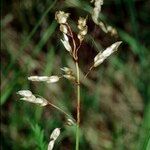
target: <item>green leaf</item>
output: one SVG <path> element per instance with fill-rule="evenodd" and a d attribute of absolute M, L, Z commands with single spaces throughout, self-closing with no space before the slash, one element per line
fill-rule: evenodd
<path fill-rule="evenodd" d="M 32 125 L 34 124 L 31 125 L 34 136 L 33 135 L 36 144 L 39 150 L 46 150 L 46 142 L 44 140 L 44 132 L 38 124 Z"/>

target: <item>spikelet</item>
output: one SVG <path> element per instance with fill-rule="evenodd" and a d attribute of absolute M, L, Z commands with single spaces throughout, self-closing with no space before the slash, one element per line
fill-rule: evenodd
<path fill-rule="evenodd" d="M 28 90 L 21 90 L 16 93 L 19 95 L 24 97 L 20 98 L 20 100 L 21 100 L 33 103 L 37 104 L 41 106 L 46 106 L 48 103 L 48 101 L 43 98 L 39 98 L 32 94 L 32 92 Z"/>
<path fill-rule="evenodd" d="M 67 26 L 63 24 L 60 24 L 60 31 L 64 33 L 65 34 L 69 33 L 68 32 Z"/>
<path fill-rule="evenodd" d="M 81 43 L 83 40 L 85 35 L 87 34 L 88 28 L 86 24 L 87 20 L 87 18 L 83 18 L 81 16 L 78 21 L 78 26 L 79 32 L 77 36 Z"/>
<path fill-rule="evenodd" d="M 51 150 L 55 147 L 54 146 L 55 141 L 53 140 L 51 140 L 48 145 L 48 149 L 46 150 Z"/>
<path fill-rule="evenodd" d="M 68 74 L 73 74 L 73 72 L 70 68 L 66 67 L 62 67 L 64 68 L 60 68 L 64 73 L 70 75 Z"/>
<path fill-rule="evenodd" d="M 55 18 L 59 24 L 65 24 L 66 23 L 69 16 L 69 13 L 65 13 L 64 11 L 57 11 L 55 14 Z"/>
<path fill-rule="evenodd" d="M 41 82 L 54 83 L 59 81 L 60 77 L 59 77 L 55 75 L 49 77 L 47 76 L 32 76 L 28 77 L 28 80 L 33 81 Z"/>
<path fill-rule="evenodd" d="M 51 141 L 52 140 L 56 140 L 60 134 L 60 128 L 55 128 L 57 129 L 54 129 L 50 136 Z"/>
<path fill-rule="evenodd" d="M 27 80 L 34 81 L 38 81 L 39 82 L 43 81 L 43 82 L 48 80 L 49 77 L 47 76 L 31 76 L 27 78 L 29 79 Z"/>
<path fill-rule="evenodd" d="M 63 41 L 61 38 L 61 41 L 67 51 L 71 52 L 72 50 L 71 46 L 68 40 L 64 39 Z"/>
<path fill-rule="evenodd" d="M 71 81 L 75 81 L 77 79 L 72 75 L 63 75 L 63 77 Z"/>
<path fill-rule="evenodd" d="M 111 47 L 105 48 L 107 49 L 102 52 L 100 52 L 95 56 L 94 61 L 94 67 L 96 67 L 100 65 L 102 63 L 103 63 L 104 60 L 114 52 L 118 50 L 118 48 L 122 42 L 121 41 L 117 41 L 119 42 L 116 42 L 110 46 Z"/>
<path fill-rule="evenodd" d="M 48 145 L 48 150 L 52 150 L 54 146 L 56 140 L 60 134 L 60 128 L 56 128 L 56 130 L 55 128 L 50 136 L 50 141 Z"/>
<path fill-rule="evenodd" d="M 71 119 L 67 119 L 67 125 L 71 126 L 75 124 L 73 120 Z"/>
<path fill-rule="evenodd" d="M 47 83 L 54 83 L 59 81 L 60 77 L 59 77 L 55 75 L 56 76 L 50 76 L 47 81 Z"/>
<path fill-rule="evenodd" d="M 31 97 L 32 96 L 32 92 L 28 90 L 21 90 L 16 93 L 24 97 Z"/>

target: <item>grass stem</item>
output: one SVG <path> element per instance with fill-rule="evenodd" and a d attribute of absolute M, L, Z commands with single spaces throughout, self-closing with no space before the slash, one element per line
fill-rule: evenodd
<path fill-rule="evenodd" d="M 76 66 L 77 78 L 77 118 L 76 133 L 76 150 L 79 150 L 79 134 L 80 120 L 80 74 L 79 69 L 78 62 L 76 62 Z"/>

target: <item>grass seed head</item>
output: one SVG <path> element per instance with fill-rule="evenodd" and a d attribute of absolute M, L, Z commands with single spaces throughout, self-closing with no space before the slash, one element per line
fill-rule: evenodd
<path fill-rule="evenodd" d="M 76 79 L 73 75 L 69 75 L 65 74 L 67 75 L 63 75 L 63 77 L 71 81 L 75 81 Z"/>
<path fill-rule="evenodd" d="M 48 80 L 49 77 L 47 76 L 32 76 L 28 77 L 28 80 L 33 81 L 40 81 L 38 82 L 42 81 L 43 81 L 43 82 Z"/>
<path fill-rule="evenodd" d="M 62 40 L 61 38 L 61 41 L 67 51 L 71 52 L 72 50 L 71 46 L 69 42 L 70 41 Z"/>
<path fill-rule="evenodd" d="M 114 52 L 118 50 L 118 48 L 122 42 L 121 41 L 117 41 L 119 42 L 116 42 L 109 47 L 107 48 L 102 52 L 100 52 L 95 56 L 94 61 L 94 67 L 96 67 L 100 65 L 104 60 Z"/>
<path fill-rule="evenodd" d="M 65 34 L 69 33 L 68 32 L 67 26 L 63 24 L 61 24 L 60 27 L 60 31 L 64 33 Z"/>
<path fill-rule="evenodd" d="M 21 90 L 16 93 L 19 95 L 25 97 L 31 97 L 32 96 L 32 92 L 28 90 Z"/>
<path fill-rule="evenodd" d="M 78 26 L 79 32 L 77 36 L 81 43 L 83 41 L 84 37 L 87 33 L 88 29 L 88 28 L 87 24 L 86 26 L 87 18 L 80 17 L 78 21 Z"/>
<path fill-rule="evenodd" d="M 24 97 L 20 98 L 20 100 L 21 100 L 33 103 L 37 104 L 41 106 L 46 106 L 48 103 L 48 101 L 43 98 L 36 98 L 36 96 L 32 94 L 32 92 L 28 90 L 23 90 L 19 91 L 16 93 Z"/>
<path fill-rule="evenodd" d="M 69 16 L 69 13 L 65 13 L 64 11 L 57 11 L 55 14 L 55 18 L 59 24 L 65 24 L 66 23 Z"/>
<path fill-rule="evenodd" d="M 59 77 L 55 75 L 54 76 L 50 76 L 47 81 L 47 83 L 54 83 L 59 81 L 60 77 Z"/>
<path fill-rule="evenodd" d="M 48 145 L 48 149 L 46 150 L 52 150 L 54 147 L 55 140 L 51 140 Z"/>
<path fill-rule="evenodd" d="M 60 134 L 60 128 L 55 128 L 51 134 L 50 137 L 50 139 L 55 141 L 58 137 Z"/>

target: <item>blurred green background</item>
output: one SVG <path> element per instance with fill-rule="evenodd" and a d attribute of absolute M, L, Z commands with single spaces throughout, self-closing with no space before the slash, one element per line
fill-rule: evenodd
<path fill-rule="evenodd" d="M 82 84 L 81 97 L 81 127 L 80 150 L 150 150 L 150 80 L 150 52 L 150 25 L 150 1 L 146 0 L 105 0 L 100 17 L 103 21 L 117 28 L 119 35 L 118 37 L 113 37 L 109 34 L 105 34 L 100 28 L 93 23 L 90 13 L 92 12 L 93 4 L 86 0 L 6 0 L 2 0 L 1 5 L 1 99 L 1 149 L 4 150 L 36 149 L 45 150 L 49 141 L 49 136 L 53 129 L 57 127 L 61 127 L 61 134 L 56 143 L 54 149 L 59 150 L 72 150 L 75 146 L 75 127 L 67 126 L 64 115 L 53 108 L 47 107 L 42 108 L 33 104 L 21 101 L 16 94 L 17 91 L 23 89 L 30 89 L 34 93 L 40 95 L 59 106 L 75 117 L 76 113 L 76 100 L 75 87 L 68 81 L 64 79 L 55 84 L 32 83 L 27 80 L 27 77 L 33 75 L 46 75 L 61 74 L 60 67 L 67 66 L 74 68 L 73 62 L 69 55 L 60 42 L 61 35 L 58 25 L 54 19 L 55 11 L 62 10 L 71 13 L 69 23 L 75 31 L 78 17 L 88 15 L 88 22 L 89 32 L 79 52 L 79 61 L 82 74 L 86 73 L 93 61 L 94 56 L 101 50 L 118 40 L 124 41 L 117 53 L 107 59 L 100 67 L 96 68 Z"/>

